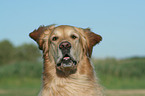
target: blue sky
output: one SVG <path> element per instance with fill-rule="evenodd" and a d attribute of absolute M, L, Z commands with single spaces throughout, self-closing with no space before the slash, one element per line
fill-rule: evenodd
<path fill-rule="evenodd" d="M 41 25 L 48 25 L 52 24 L 65 25 L 71 25 L 84 28 L 90 27 L 92 30 L 94 32 L 101 35 L 103 37 L 103 41 L 98 45 L 94 47 L 93 56 L 99 58 L 111 57 L 122 58 L 134 56 L 145 56 L 145 0 L 12 0 L 1 0 L 0 3 L 0 40 L 7 39 L 9 40 L 17 46 L 23 43 L 34 43 L 34 41 L 29 38 L 28 34 Z"/>

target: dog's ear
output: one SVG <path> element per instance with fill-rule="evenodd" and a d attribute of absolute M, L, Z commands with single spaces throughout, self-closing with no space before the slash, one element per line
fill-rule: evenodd
<path fill-rule="evenodd" d="M 88 52 L 88 56 L 91 57 L 92 53 L 93 46 L 94 46 L 99 43 L 102 39 L 102 37 L 100 35 L 96 34 L 93 32 L 88 28 L 86 29 L 84 29 L 85 35 L 86 35 L 87 43 L 88 49 L 87 47 Z"/>
<path fill-rule="evenodd" d="M 48 41 L 49 34 L 50 34 L 52 30 L 55 26 L 56 25 L 52 25 L 48 26 L 41 26 L 37 29 L 36 29 L 28 35 L 30 36 L 30 37 L 38 43 L 40 51 L 41 49 L 42 51 L 43 46 L 43 42 L 46 41 Z"/>
<path fill-rule="evenodd" d="M 45 28 L 45 26 L 40 26 L 36 31 L 36 29 L 28 35 L 30 36 L 30 37 L 37 42 L 41 33 L 43 33 L 43 32 Z"/>

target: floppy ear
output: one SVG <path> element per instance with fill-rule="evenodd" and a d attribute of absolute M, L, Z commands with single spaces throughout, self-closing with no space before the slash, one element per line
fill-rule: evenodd
<path fill-rule="evenodd" d="M 36 29 L 28 35 L 30 36 L 30 37 L 38 43 L 40 51 L 41 49 L 42 51 L 42 44 L 39 43 L 40 35 L 43 34 L 44 30 L 46 29 L 45 26 L 40 26 L 36 31 Z"/>
<path fill-rule="evenodd" d="M 39 48 L 41 51 L 43 47 L 43 43 L 46 41 L 48 41 L 49 35 L 51 32 L 51 30 L 56 26 L 53 25 L 49 25 L 51 26 L 40 26 L 36 31 L 36 29 L 28 35 L 30 36 L 30 37 L 38 43 L 39 47 Z"/>
<path fill-rule="evenodd" d="M 44 26 L 40 26 L 36 31 L 36 29 L 28 35 L 30 36 L 30 37 L 37 42 L 37 40 L 38 40 L 40 35 L 43 31 L 45 27 Z"/>
<path fill-rule="evenodd" d="M 91 31 L 88 27 L 87 29 L 84 29 L 85 34 L 87 39 L 88 53 L 88 56 L 91 57 L 92 53 L 93 46 L 94 46 L 102 40 L 102 37 L 99 35 L 92 32 Z"/>

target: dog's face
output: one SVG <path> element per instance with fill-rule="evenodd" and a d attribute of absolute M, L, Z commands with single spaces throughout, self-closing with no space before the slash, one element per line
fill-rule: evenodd
<path fill-rule="evenodd" d="M 92 52 L 92 48 L 95 44 L 100 42 L 102 38 L 99 35 L 95 34 L 88 29 L 84 29 L 78 28 L 71 26 L 64 25 L 56 27 L 52 25 L 53 26 L 39 27 L 38 30 L 34 30 L 30 35 L 30 37 L 34 39 L 38 44 L 40 49 L 42 49 L 44 54 L 47 55 L 50 61 L 55 63 L 56 68 L 57 72 L 61 72 L 67 75 L 75 73 L 77 69 L 77 67 L 80 61 L 83 57 L 84 55 L 88 55 L 88 57 L 90 57 Z"/>
<path fill-rule="evenodd" d="M 76 71 L 77 65 L 80 59 L 81 54 L 82 50 L 81 44 L 80 41 L 81 38 L 79 34 L 73 27 L 67 26 L 60 26 L 56 28 L 55 28 L 49 38 L 50 38 L 49 43 L 50 49 L 49 47 L 50 51 L 49 49 L 49 55 L 52 55 L 56 65 L 57 70 L 59 71 L 63 71 L 64 73 L 68 72 L 66 73 L 72 73 Z"/>

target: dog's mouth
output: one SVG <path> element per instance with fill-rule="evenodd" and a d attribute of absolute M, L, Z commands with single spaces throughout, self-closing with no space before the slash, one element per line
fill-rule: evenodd
<path fill-rule="evenodd" d="M 67 54 L 66 54 L 61 58 L 63 59 L 60 59 L 59 63 L 56 64 L 56 67 L 59 72 L 62 72 L 66 75 L 73 74 L 75 72 L 77 68 L 77 63 L 79 63 L 75 60 L 74 59 L 71 55 Z"/>
<path fill-rule="evenodd" d="M 58 62 L 56 66 L 59 67 L 64 68 L 68 68 L 75 67 L 77 65 L 77 61 L 74 60 L 70 55 L 66 54 L 65 54 L 62 59 L 61 59 L 59 63 Z"/>

